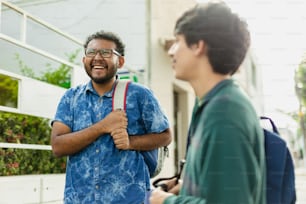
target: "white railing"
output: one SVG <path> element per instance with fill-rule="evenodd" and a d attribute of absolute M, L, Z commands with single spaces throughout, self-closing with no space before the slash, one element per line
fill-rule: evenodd
<path fill-rule="evenodd" d="M 82 43 L 76 38 L 61 31 L 55 27 L 35 17 L 10 3 L 5 1 L 0 1 L 0 39 L 12 46 L 15 46 L 21 49 L 30 51 L 34 56 L 41 56 L 47 60 L 53 61 L 57 63 L 66 65 L 72 68 L 72 86 L 83 80 L 87 80 L 87 78 L 81 77 L 86 75 L 83 69 L 77 65 L 66 60 L 61 57 L 51 53 L 47 50 L 43 50 L 42 48 L 38 48 L 28 43 L 29 32 L 27 22 L 30 20 L 45 28 L 50 32 L 58 35 L 70 42 L 77 48 L 82 48 Z M 66 89 L 16 74 L 4 69 L 4 65 L 0 69 L 0 74 L 2 74 L 16 79 L 19 81 L 18 86 L 18 106 L 14 108 L 4 106 L 0 106 L 0 111 L 24 114 L 47 118 L 52 118 L 55 112 L 58 101 Z M 16 32 L 21 34 L 18 36 L 9 36 L 7 31 L 5 29 L 3 20 L 4 16 L 4 12 L 16 14 L 20 18 L 21 25 Z M 0 148 L 28 149 L 50 151 L 52 146 L 48 145 L 28 144 L 7 143 L 0 143 Z M 5 52 L 0 48 L 1 55 Z"/>

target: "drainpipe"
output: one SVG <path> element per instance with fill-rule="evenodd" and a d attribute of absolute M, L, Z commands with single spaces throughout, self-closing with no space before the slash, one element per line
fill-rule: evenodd
<path fill-rule="evenodd" d="M 152 17 L 151 10 L 151 0 L 146 0 L 146 42 L 147 40 L 146 47 L 146 55 L 147 59 L 146 66 L 146 77 L 145 84 L 149 87 L 151 87 L 151 58 L 152 54 L 151 52 L 152 48 L 151 45 L 151 21 Z"/>

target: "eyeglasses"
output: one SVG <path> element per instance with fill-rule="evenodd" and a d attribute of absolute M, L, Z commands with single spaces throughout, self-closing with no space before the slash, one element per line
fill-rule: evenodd
<path fill-rule="evenodd" d="M 88 57 L 92 58 L 96 56 L 98 52 L 99 54 L 100 52 L 100 55 L 104 58 L 109 58 L 113 55 L 112 54 L 118 55 L 116 56 L 121 56 L 121 54 L 115 50 L 113 49 L 102 49 L 98 50 L 92 49 L 87 49 L 85 52 L 86 57 Z"/>

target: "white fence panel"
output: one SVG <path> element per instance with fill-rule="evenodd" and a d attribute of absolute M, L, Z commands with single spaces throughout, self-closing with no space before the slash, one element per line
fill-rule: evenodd
<path fill-rule="evenodd" d="M 10 176 L 0 177 L 0 204 L 58 204 L 62 204 L 63 201 L 65 174 L 52 174 L 50 175 L 37 175 L 15 176 Z"/>
<path fill-rule="evenodd" d="M 40 201 L 40 183 L 41 181 L 39 177 L 20 176 L 16 176 L 12 177 L 9 176 L 5 177 L 0 177 L 0 196 L 1 194 L 0 203 L 3 204 L 18 204 L 35 203 L 39 203 Z"/>
<path fill-rule="evenodd" d="M 64 93 L 66 89 L 52 85 L 36 80 L 28 78 L 22 77 L 21 82 L 20 88 L 19 103 L 19 108 L 22 113 L 34 115 L 47 118 L 53 118 L 57 107 L 58 102 Z"/>

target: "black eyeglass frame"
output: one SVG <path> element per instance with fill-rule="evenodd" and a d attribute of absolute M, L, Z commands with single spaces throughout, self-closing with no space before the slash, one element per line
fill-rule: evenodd
<path fill-rule="evenodd" d="M 118 56 L 122 56 L 119 52 L 114 49 L 102 49 L 98 50 L 92 49 L 87 49 L 85 52 L 85 56 L 91 58 L 95 57 L 99 52 L 100 54 L 103 58 L 108 58 L 112 57 L 113 53 L 114 54 Z M 93 53 L 89 55 L 88 56 L 88 51 L 93 51 Z M 107 54 L 109 55 L 104 55 Z"/>

